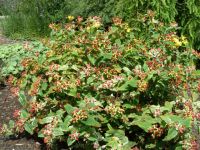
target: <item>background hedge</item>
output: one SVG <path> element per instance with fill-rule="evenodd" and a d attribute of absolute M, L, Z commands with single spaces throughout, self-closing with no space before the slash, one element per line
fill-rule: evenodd
<path fill-rule="evenodd" d="M 180 27 L 180 34 L 187 35 L 190 39 L 191 43 L 196 49 L 200 49 L 200 0 L 163 0 L 159 1 L 155 0 L 150 1 L 148 0 L 14 0 L 10 1 L 6 0 L 1 0 L 1 13 L 4 7 L 3 14 L 11 16 L 9 17 L 4 25 L 4 30 L 6 35 L 11 36 L 18 37 L 21 35 L 26 37 L 37 36 L 43 36 L 49 34 L 48 24 L 52 22 L 61 22 L 65 21 L 65 16 L 70 15 L 78 16 L 80 15 L 84 17 L 93 16 L 102 16 L 104 23 L 110 23 L 110 18 L 114 16 L 119 16 L 126 21 L 131 23 L 136 28 L 140 29 L 140 26 L 138 26 L 137 21 L 139 14 L 144 14 L 149 9 L 154 10 L 161 21 L 165 22 L 169 22 L 176 21 Z"/>

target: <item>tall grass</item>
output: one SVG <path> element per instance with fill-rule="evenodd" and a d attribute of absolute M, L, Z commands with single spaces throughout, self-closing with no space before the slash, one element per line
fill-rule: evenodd
<path fill-rule="evenodd" d="M 18 37 L 26 38 L 39 37 L 49 35 L 50 29 L 49 31 L 48 25 L 52 22 L 64 22 L 67 15 L 72 15 L 77 16 L 79 15 L 84 16 L 86 13 L 87 4 L 85 0 L 4 0 L 3 6 L 1 10 L 4 10 L 2 14 L 8 16 L 3 23 L 3 33 L 7 36 L 15 38 L 20 38 Z"/>
<path fill-rule="evenodd" d="M 48 25 L 51 21 L 48 17 L 47 13 L 45 12 L 45 8 L 40 5 L 41 2 L 37 0 L 15 0 L 15 4 L 9 0 L 7 0 L 4 4 L 4 10 L 6 10 L 2 13 L 7 16 L 3 22 L 2 26 L 3 28 L 3 33 L 7 36 L 17 38 L 21 37 L 23 38 L 27 38 L 38 37 L 48 35 L 49 32 Z"/>

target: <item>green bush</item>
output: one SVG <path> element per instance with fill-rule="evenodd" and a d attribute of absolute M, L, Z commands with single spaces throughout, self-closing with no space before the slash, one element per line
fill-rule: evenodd
<path fill-rule="evenodd" d="M 192 132 L 193 125 L 199 121 L 199 113 L 196 112 L 199 108 L 193 109 L 198 103 L 197 99 L 200 88 L 200 83 L 198 83 L 199 72 L 194 68 L 194 62 L 199 54 L 191 49 L 185 37 L 178 37 L 176 34 L 176 26 L 173 25 L 169 26 L 162 23 L 157 20 L 149 13 L 141 23 L 147 34 L 142 35 L 136 30 L 125 23 L 119 18 L 115 17 L 111 26 L 105 29 L 102 25 L 100 17 L 90 17 L 85 21 L 79 16 L 75 22 L 72 16 L 68 16 L 69 22 L 63 26 L 59 24 L 50 24 L 52 30 L 51 39 L 43 41 L 44 45 L 40 50 L 41 52 L 26 58 L 21 61 L 24 71 L 20 74 L 10 76 L 9 83 L 13 83 L 15 87 L 15 94 L 19 95 L 19 100 L 23 108 L 15 112 L 16 122 L 10 122 L 10 127 L 5 125 L 1 128 L 1 132 L 9 134 L 26 132 L 32 135 L 34 134 L 43 139 L 46 144 L 50 145 L 60 142 L 66 143 L 68 148 L 83 147 L 89 149 L 119 149 L 128 150 L 132 148 L 147 149 L 161 149 L 165 147 L 172 149 L 186 149 L 197 148 L 197 144 L 193 133 Z M 45 53 L 44 46 L 47 50 Z"/>

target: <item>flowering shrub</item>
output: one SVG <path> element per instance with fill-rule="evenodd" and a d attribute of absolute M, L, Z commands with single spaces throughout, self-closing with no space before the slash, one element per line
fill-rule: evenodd
<path fill-rule="evenodd" d="M 47 50 L 33 57 L 27 57 L 20 62 L 24 69 L 20 76 L 10 76 L 9 81 L 18 86 L 19 92 L 19 100 L 23 108 L 15 113 L 17 120 L 15 124 L 11 123 L 11 128 L 3 125 L 2 132 L 11 131 L 9 132 L 21 133 L 25 131 L 31 134 L 35 134 L 44 139 L 44 143 L 51 144 L 57 142 L 65 142 L 70 148 L 77 147 L 81 143 L 86 147 L 94 149 L 128 149 L 159 149 L 167 146 L 170 149 L 198 149 L 198 145 L 192 130 L 194 122 L 198 122 L 200 118 L 198 112 L 198 95 L 200 87 L 200 82 L 198 79 L 199 71 L 195 70 L 194 62 L 197 56 L 195 51 L 190 48 L 186 38 L 177 36 L 176 33 L 176 25 L 172 24 L 168 26 L 156 20 L 151 15 L 147 15 L 142 19 L 141 23 L 146 33 L 131 29 L 128 24 L 122 22 L 120 18 L 113 18 L 113 23 L 110 27 L 104 28 L 99 17 L 88 18 L 85 22 L 80 16 L 75 20 L 72 16 L 64 26 L 57 24 L 51 24 L 52 34 L 51 40 L 44 40 L 43 43 Z"/>

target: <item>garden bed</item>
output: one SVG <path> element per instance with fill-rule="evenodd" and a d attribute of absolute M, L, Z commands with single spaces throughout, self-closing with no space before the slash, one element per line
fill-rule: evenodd
<path fill-rule="evenodd" d="M 18 98 L 12 96 L 10 91 L 10 87 L 5 85 L 2 83 L 0 83 L 0 126 L 5 123 L 7 124 L 8 123 L 10 119 L 14 119 L 13 116 L 14 111 L 18 109 L 20 109 L 20 105 L 18 101 Z M 38 150 L 42 149 L 42 147 L 40 143 L 36 141 L 29 137 L 29 138 L 23 136 L 21 137 L 5 137 L 0 135 L 0 149 L 3 150 L 12 150 L 10 149 L 17 150 Z M 7 44 L 11 44 L 15 42 L 15 41 L 9 39 L 4 36 L 0 34 L 0 45 Z"/>

